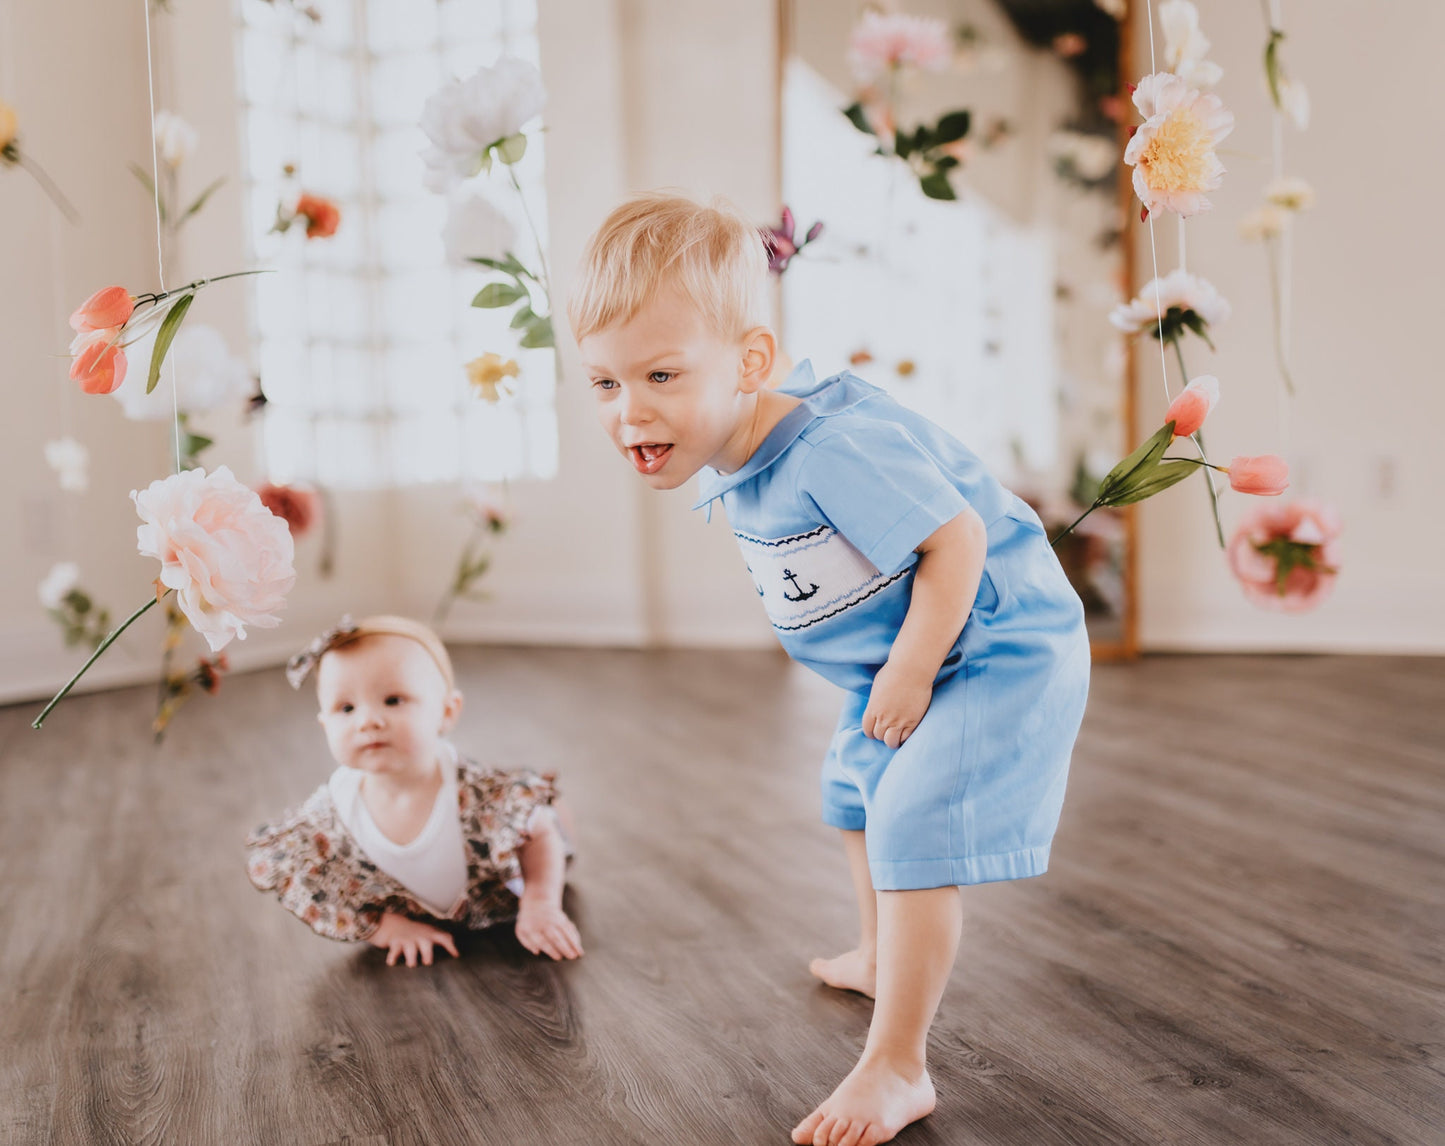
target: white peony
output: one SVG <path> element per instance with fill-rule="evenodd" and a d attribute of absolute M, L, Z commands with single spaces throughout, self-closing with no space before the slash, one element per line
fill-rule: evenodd
<path fill-rule="evenodd" d="M 1174 308 L 1193 312 L 1210 326 L 1226 321 L 1231 313 L 1230 303 L 1208 281 L 1177 268 L 1164 277 L 1149 281 L 1131 302 L 1117 306 L 1109 316 L 1112 325 L 1129 335 L 1156 329 L 1161 318 Z"/>
<path fill-rule="evenodd" d="M 47 464 L 56 472 L 61 490 L 69 492 L 84 493 L 88 487 L 88 449 L 81 443 L 69 436 L 47 442 L 44 447 L 44 453 Z"/>
<path fill-rule="evenodd" d="M 450 82 L 427 99 L 419 124 L 433 145 L 420 155 L 427 167 L 425 182 L 432 191 L 445 192 L 480 172 L 488 150 L 503 140 L 516 135 L 542 111 L 547 96 L 537 67 L 516 57 L 504 57 L 491 67 L 483 67 L 468 79 Z"/>
<path fill-rule="evenodd" d="M 58 609 L 64 604 L 65 598 L 79 585 L 80 573 L 78 565 L 72 562 L 55 563 L 38 587 L 38 594 L 41 604 L 48 610 Z"/>
<path fill-rule="evenodd" d="M 1200 30 L 1198 10 L 1190 0 L 1167 0 L 1159 7 L 1159 15 L 1165 38 L 1164 56 L 1167 70 L 1178 76 L 1192 87 L 1202 89 L 1213 87 L 1222 77 L 1222 67 L 1204 59 L 1210 47 L 1210 42 Z"/>
<path fill-rule="evenodd" d="M 448 205 L 448 215 L 441 234 L 448 260 L 456 264 L 465 264 L 473 257 L 501 259 L 517 246 L 517 234 L 511 221 L 487 199 L 479 195 L 471 195 L 464 198 L 453 198 Z"/>
<path fill-rule="evenodd" d="M 123 383 L 113 394 L 121 402 L 126 418 L 138 421 L 160 421 L 172 418 L 173 404 L 170 388 L 171 371 L 175 372 L 179 409 L 187 413 L 198 413 L 241 402 L 252 393 L 253 381 L 245 363 L 231 354 L 223 336 L 214 328 L 204 324 L 187 323 L 181 327 L 166 359 L 158 386 L 148 395 L 144 392 L 154 346 L 156 327 L 125 349 L 134 366 Z"/>
<path fill-rule="evenodd" d="M 1276 207 L 1289 211 L 1303 211 L 1313 206 L 1315 201 L 1315 192 L 1312 186 L 1302 178 L 1290 176 L 1283 176 L 1272 181 L 1265 189 L 1265 196 L 1269 203 Z"/>
<path fill-rule="evenodd" d="M 1225 169 L 1215 153 L 1216 145 L 1234 129 L 1234 118 L 1215 94 L 1198 91 L 1173 73 L 1162 72 L 1143 77 L 1135 89 L 1132 100 L 1146 122 L 1139 126 L 1125 150 L 1124 162 L 1134 167 L 1133 183 L 1136 194 L 1150 213 L 1166 208 L 1186 217 L 1208 210 L 1212 205 L 1205 193 L 1221 186 Z"/>
<path fill-rule="evenodd" d="M 198 134 L 192 126 L 178 115 L 168 111 L 159 111 L 155 117 L 153 127 L 156 144 L 161 160 L 172 168 L 177 168 L 194 152 L 198 144 Z"/>

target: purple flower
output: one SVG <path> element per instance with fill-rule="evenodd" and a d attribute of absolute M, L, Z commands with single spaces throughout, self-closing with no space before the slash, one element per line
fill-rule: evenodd
<path fill-rule="evenodd" d="M 762 234 L 769 258 L 769 271 L 780 275 L 786 270 L 792 258 L 810 243 L 817 239 L 824 229 L 823 222 L 815 222 L 801 242 L 795 240 L 795 219 L 789 207 L 783 205 L 780 225 L 762 229 Z"/>

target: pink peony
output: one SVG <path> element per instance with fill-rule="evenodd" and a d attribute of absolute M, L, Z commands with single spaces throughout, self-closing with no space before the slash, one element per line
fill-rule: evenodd
<path fill-rule="evenodd" d="M 947 67 L 952 58 L 953 47 L 947 26 L 943 20 L 902 14 L 887 14 L 869 11 L 865 13 L 851 34 L 849 59 L 860 82 L 870 82 L 893 67 L 906 64 L 939 72 Z"/>
<path fill-rule="evenodd" d="M 95 292 L 70 316 L 69 323 L 72 329 L 78 332 L 98 331 L 104 329 L 122 327 L 130 318 L 134 308 L 134 300 L 122 286 L 111 286 Z"/>
<path fill-rule="evenodd" d="M 1275 496 L 1283 493 L 1289 487 L 1287 462 L 1276 455 L 1236 456 L 1227 469 L 1231 486 L 1237 492 L 1266 496 Z"/>
<path fill-rule="evenodd" d="M 1192 380 L 1168 407 L 1164 417 L 1164 422 L 1175 421 L 1174 437 L 1191 436 L 1199 430 L 1219 399 L 1219 385 L 1215 376 L 1205 375 Z"/>
<path fill-rule="evenodd" d="M 246 625 L 269 628 L 280 624 L 273 612 L 280 609 L 295 580 L 293 539 L 285 522 L 266 509 L 255 492 L 238 482 L 224 465 L 209 475 L 201 468 L 181 472 L 130 494 L 144 524 L 137 531 L 139 553 L 161 560 L 160 584 L 176 591 L 179 608 L 215 653 L 235 638 L 244 639 Z"/>
<path fill-rule="evenodd" d="M 1338 573 L 1337 538 L 1342 528 L 1336 510 L 1316 501 L 1302 500 L 1286 505 L 1265 505 L 1255 510 L 1241 522 L 1229 544 L 1228 557 L 1230 567 L 1250 602 L 1266 609 L 1295 613 L 1307 611 L 1319 605 L 1331 592 Z"/>

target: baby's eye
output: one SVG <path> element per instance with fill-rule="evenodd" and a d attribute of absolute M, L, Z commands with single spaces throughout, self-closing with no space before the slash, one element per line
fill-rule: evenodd
<path fill-rule="evenodd" d="M 391 695 L 386 698 L 385 703 L 388 706 L 398 706 L 402 701 L 402 697 L 397 695 Z"/>
<path fill-rule="evenodd" d="M 676 375 L 672 372 L 658 370 L 651 372 L 648 377 L 650 381 L 657 383 L 665 383 Z"/>
<path fill-rule="evenodd" d="M 340 711 L 344 713 L 351 713 L 354 709 L 354 705 L 347 703 L 340 706 Z"/>

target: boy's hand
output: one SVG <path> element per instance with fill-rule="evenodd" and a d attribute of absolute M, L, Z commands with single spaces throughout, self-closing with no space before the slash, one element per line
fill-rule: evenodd
<path fill-rule="evenodd" d="M 922 720 L 931 702 L 933 679 L 900 668 L 890 660 L 876 674 L 861 724 L 864 735 L 884 742 L 891 749 L 898 749 Z"/>
<path fill-rule="evenodd" d="M 524 895 L 521 900 L 515 930 L 518 941 L 533 954 L 545 953 L 555 960 L 579 958 L 583 953 L 579 933 L 576 927 L 558 904 L 542 900 L 531 900 Z"/>
<path fill-rule="evenodd" d="M 369 938 L 371 945 L 388 949 L 386 965 L 394 966 L 399 955 L 404 955 L 407 967 L 417 967 L 418 953 L 424 965 L 432 965 L 434 947 L 445 948 L 454 958 L 458 955 L 452 935 L 425 923 L 397 913 L 385 912 L 378 928 Z"/>

